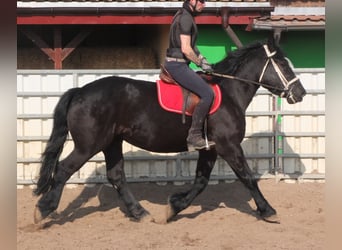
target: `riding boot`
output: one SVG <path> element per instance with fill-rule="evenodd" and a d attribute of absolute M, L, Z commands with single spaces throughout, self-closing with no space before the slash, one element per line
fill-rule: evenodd
<path fill-rule="evenodd" d="M 194 149 L 197 150 L 205 149 L 206 148 L 208 149 L 216 144 L 212 141 L 206 141 L 203 137 L 203 129 L 204 121 L 206 117 L 206 112 L 203 112 L 203 108 L 201 108 L 198 104 L 193 114 L 192 119 L 192 123 L 190 128 L 188 132 L 187 142 L 188 146 L 188 150 L 191 151 Z"/>

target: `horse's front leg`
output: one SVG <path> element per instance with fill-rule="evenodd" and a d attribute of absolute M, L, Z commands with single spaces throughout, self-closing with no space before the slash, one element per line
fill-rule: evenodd
<path fill-rule="evenodd" d="M 216 149 L 208 150 L 203 150 L 199 151 L 199 158 L 197 164 L 195 181 L 192 187 L 189 191 L 182 192 L 180 193 L 176 193 L 170 196 L 168 200 L 167 215 L 167 222 L 171 219 L 181 211 L 188 207 L 195 198 L 205 189 L 208 184 L 210 176 L 216 160 L 217 156 Z"/>
<path fill-rule="evenodd" d="M 227 162 L 241 182 L 249 189 L 251 195 L 254 200 L 257 207 L 258 214 L 266 221 L 271 222 L 278 222 L 276 214 L 276 210 L 270 205 L 264 197 L 260 190 L 251 170 L 249 167 L 240 144 L 227 143 L 224 149 L 219 147 L 218 151 L 220 156 L 227 161 Z"/>
<path fill-rule="evenodd" d="M 135 198 L 128 187 L 126 180 L 124 169 L 124 161 L 122 151 L 122 141 L 120 140 L 115 141 L 107 148 L 103 152 L 105 156 L 107 175 L 108 180 L 118 192 L 119 196 L 124 203 L 127 208 L 129 215 L 133 217 L 136 220 L 140 220 L 145 217 L 149 217 L 149 212 L 143 208 L 140 204 Z"/>

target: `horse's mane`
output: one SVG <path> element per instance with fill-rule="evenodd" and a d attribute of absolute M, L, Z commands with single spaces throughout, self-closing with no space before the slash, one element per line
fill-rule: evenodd
<path fill-rule="evenodd" d="M 257 41 L 245 46 L 242 48 L 228 53 L 227 57 L 213 65 L 214 72 L 220 73 L 223 74 L 229 74 L 234 75 L 234 74 L 240 66 L 245 64 L 249 57 L 259 48 L 265 44 L 265 42 Z M 283 56 L 283 54 L 277 46 L 276 49 L 278 54 L 279 51 Z"/>
<path fill-rule="evenodd" d="M 259 41 L 257 41 L 242 48 L 228 53 L 227 57 L 216 63 L 213 66 L 214 71 L 218 73 L 227 74 L 234 74 L 239 67 L 243 64 L 244 64 L 247 58 L 250 54 L 253 51 L 263 45 L 263 43 Z"/>

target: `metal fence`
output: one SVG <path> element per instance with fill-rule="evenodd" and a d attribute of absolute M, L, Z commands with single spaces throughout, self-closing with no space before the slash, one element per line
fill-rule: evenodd
<path fill-rule="evenodd" d="M 325 175 L 325 69 L 295 69 L 296 73 L 300 78 L 307 91 L 307 95 L 301 103 L 290 105 L 261 87 L 247 110 L 246 117 L 247 126 L 245 139 L 242 144 L 248 162 L 257 178 L 306 178 L 323 179 Z M 80 87 L 96 79 L 112 75 L 123 76 L 145 80 L 154 81 L 158 78 L 159 70 L 17 70 L 17 184 L 31 184 L 36 182 L 40 166 L 40 156 L 44 149 L 52 128 L 52 112 L 60 96 L 68 89 L 74 87 Z M 144 181 L 181 183 L 192 180 L 195 174 L 197 154 L 187 152 L 167 154 L 158 154 L 142 150 L 124 142 L 125 171 L 129 182 L 139 182 Z M 107 182 L 103 155 L 100 153 L 95 156 L 70 178 L 69 183 L 102 183 Z M 212 173 L 212 181 L 235 179 L 236 177 L 226 162 L 219 157 Z M 62 154 L 62 159 L 70 152 L 73 146 L 72 140 L 68 139 Z"/>

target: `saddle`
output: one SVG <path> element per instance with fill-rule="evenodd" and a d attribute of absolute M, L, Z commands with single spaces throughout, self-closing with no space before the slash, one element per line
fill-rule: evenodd
<path fill-rule="evenodd" d="M 172 112 L 181 113 L 182 115 L 182 122 L 185 123 L 185 115 L 192 116 L 194 109 L 200 100 L 200 99 L 197 95 L 182 87 L 177 83 L 162 64 L 159 76 L 160 80 L 157 80 L 158 98 L 160 105 L 165 109 Z M 214 91 L 215 97 L 209 113 L 210 114 L 214 113 L 219 107 L 221 102 L 221 92 L 219 86 L 216 84 L 210 83 L 210 84 Z M 209 79 L 205 79 L 206 81 Z"/>

